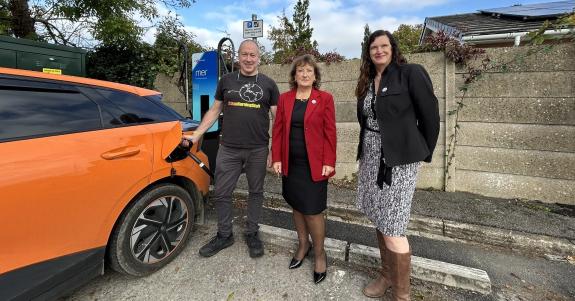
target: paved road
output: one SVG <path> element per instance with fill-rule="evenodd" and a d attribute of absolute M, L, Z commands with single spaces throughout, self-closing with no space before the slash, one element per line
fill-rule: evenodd
<path fill-rule="evenodd" d="M 319 285 L 312 283 L 312 263 L 308 259 L 300 269 L 290 270 L 286 267 L 292 255 L 289 250 L 267 245 L 265 257 L 257 259 L 250 259 L 240 233 L 245 214 L 241 202 L 235 212 L 236 244 L 211 258 L 201 258 L 197 253 L 200 246 L 215 233 L 215 218 L 213 208 L 207 208 L 207 225 L 197 227 L 187 247 L 171 264 L 154 274 L 144 278 L 133 278 L 110 271 L 72 294 L 67 300 L 371 300 L 361 295 L 361 289 L 373 274 L 373 270 L 331 260 L 328 267 L 328 279 Z M 575 300 L 573 284 L 574 267 L 564 263 L 555 263 L 535 258 L 526 258 L 462 244 L 432 241 L 419 238 L 412 238 L 413 251 L 415 255 L 486 269 L 494 282 L 495 293 L 487 296 L 414 280 L 412 295 L 413 300 L 546 300 Z M 373 229 L 330 221 L 328 225 L 328 236 L 339 239 L 373 246 L 375 240 Z M 290 214 L 283 212 L 265 210 L 263 218 L 265 224 L 292 229 Z"/>

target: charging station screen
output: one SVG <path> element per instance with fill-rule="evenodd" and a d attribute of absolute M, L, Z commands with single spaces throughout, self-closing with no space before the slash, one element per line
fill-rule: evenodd
<path fill-rule="evenodd" d="M 195 120 L 200 120 L 207 111 L 213 104 L 218 81 L 218 58 L 217 51 L 207 51 L 209 52 L 195 53 L 192 56 L 192 118 Z M 206 132 L 213 132 L 219 130 L 219 125 L 217 122 Z"/>

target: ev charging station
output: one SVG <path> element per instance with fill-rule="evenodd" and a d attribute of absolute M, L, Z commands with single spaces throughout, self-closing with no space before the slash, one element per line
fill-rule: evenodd
<path fill-rule="evenodd" d="M 192 62 L 191 75 L 192 89 L 191 94 L 192 98 L 190 111 L 192 119 L 197 120 L 201 120 L 205 114 L 213 104 L 215 99 L 215 94 L 218 82 L 221 76 L 225 74 L 233 71 L 233 56 L 235 52 L 233 42 L 228 38 L 222 38 L 219 43 L 217 51 L 210 51 L 192 54 Z M 211 170 L 215 170 L 215 161 L 219 144 L 219 140 L 223 118 L 223 113 L 219 116 L 218 121 L 203 135 L 202 149 L 208 157 Z M 231 56 L 226 60 L 225 52 Z M 229 42 L 226 46 L 226 42 Z"/>
<path fill-rule="evenodd" d="M 215 97 L 215 93 L 219 78 L 218 65 L 218 51 L 207 51 L 209 52 L 197 53 L 192 54 L 192 68 L 191 72 L 192 86 L 192 119 L 197 120 L 201 120 L 203 116 L 211 106 L 213 104 Z M 219 130 L 219 123 L 215 123 L 206 133 L 211 133 Z"/>

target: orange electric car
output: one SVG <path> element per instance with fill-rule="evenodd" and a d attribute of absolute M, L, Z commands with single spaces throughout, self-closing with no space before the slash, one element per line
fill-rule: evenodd
<path fill-rule="evenodd" d="M 195 144 L 190 150 L 180 146 L 183 131 L 193 131 L 198 124 L 183 117 L 162 103 L 160 92 L 104 81 L 4 68 L 0 70 L 0 300 L 53 299 L 76 288 L 104 271 L 104 263 L 121 272 L 138 276 L 150 274 L 165 265 L 181 252 L 196 221 L 203 219 L 203 207 L 210 181 L 206 155 Z"/>

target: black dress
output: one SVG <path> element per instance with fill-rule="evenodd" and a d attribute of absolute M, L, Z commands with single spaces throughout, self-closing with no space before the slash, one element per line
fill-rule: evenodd
<path fill-rule="evenodd" d="M 304 117 L 307 105 L 307 100 L 302 100 L 296 99 L 292 113 L 289 147 L 288 175 L 282 178 L 282 193 L 285 200 L 293 209 L 298 211 L 305 215 L 313 215 L 318 214 L 326 209 L 327 197 L 327 180 L 316 182 L 312 181 L 310 167 L 306 148 L 304 130 Z"/>

